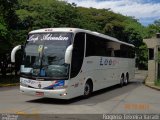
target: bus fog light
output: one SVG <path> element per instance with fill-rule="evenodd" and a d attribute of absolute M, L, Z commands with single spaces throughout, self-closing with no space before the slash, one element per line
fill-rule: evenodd
<path fill-rule="evenodd" d="M 68 94 L 66 93 L 62 94 L 59 95 L 61 96 L 66 96 Z"/>
<path fill-rule="evenodd" d="M 62 94 L 65 96 L 68 94 L 66 93 Z"/>

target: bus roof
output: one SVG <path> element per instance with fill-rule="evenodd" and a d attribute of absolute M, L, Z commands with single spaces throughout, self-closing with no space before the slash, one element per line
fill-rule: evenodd
<path fill-rule="evenodd" d="M 106 35 L 93 31 L 83 29 L 77 28 L 45 28 L 43 29 L 34 30 L 28 33 L 31 34 L 37 33 L 52 32 L 73 32 L 71 33 L 83 32 L 97 36 L 107 39 L 111 41 L 116 42 L 122 44 L 123 44 L 134 47 L 134 45 L 124 42 L 121 41 L 116 38 Z"/>

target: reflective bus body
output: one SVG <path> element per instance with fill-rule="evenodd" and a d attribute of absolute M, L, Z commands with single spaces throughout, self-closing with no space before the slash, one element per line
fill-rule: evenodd
<path fill-rule="evenodd" d="M 24 53 L 23 58 L 23 62 L 21 66 L 20 89 L 21 92 L 28 95 L 53 98 L 64 99 L 70 99 L 82 95 L 87 97 L 94 91 L 114 85 L 119 84 L 122 86 L 128 84 L 129 80 L 134 79 L 135 59 L 134 46 L 130 44 L 120 41 L 115 38 L 95 32 L 90 31 L 76 28 L 49 28 L 45 29 L 42 29 L 31 31 L 28 36 L 26 43 L 23 47 L 16 47 L 13 49 L 11 58 L 13 59 L 12 61 L 14 62 L 14 55 L 19 48 L 23 48 Z"/>

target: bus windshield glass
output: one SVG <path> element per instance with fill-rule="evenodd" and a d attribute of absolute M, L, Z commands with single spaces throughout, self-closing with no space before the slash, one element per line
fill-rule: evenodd
<path fill-rule="evenodd" d="M 71 44 L 72 40 L 72 33 L 66 33 L 62 32 L 64 33 L 38 33 L 30 34 L 27 40 L 24 50 L 23 64 L 21 67 L 21 74 L 24 75 L 31 77 L 43 77 L 57 79 L 63 79 L 68 78 L 69 70 L 69 65 L 65 63 L 64 56 L 65 58 L 65 52 L 68 46 Z"/>

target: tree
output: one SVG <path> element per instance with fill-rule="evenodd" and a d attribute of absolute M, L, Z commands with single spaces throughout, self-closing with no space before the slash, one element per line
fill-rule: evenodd
<path fill-rule="evenodd" d="M 17 3 L 17 1 L 15 0 L 0 0 L 0 29 L 0 46 L 1 44 L 0 51 L 0 64 L 2 75 L 6 76 L 6 69 L 8 65 L 8 59 L 10 55 L 8 54 L 11 50 L 11 40 L 13 37 L 12 32 L 11 34 L 10 30 L 15 28 L 17 22 L 17 18 L 15 12 L 15 6 Z"/>
<path fill-rule="evenodd" d="M 147 45 L 143 43 L 143 45 L 141 45 L 138 49 L 137 53 L 136 66 L 140 69 L 148 69 L 148 52 Z"/>
<path fill-rule="evenodd" d="M 155 20 L 154 23 L 149 25 L 146 29 L 148 36 L 145 38 L 148 38 L 155 37 L 156 33 L 159 33 L 160 31 L 160 18 L 159 20 Z"/>
<path fill-rule="evenodd" d="M 127 42 L 135 45 L 137 50 L 136 53 L 141 52 L 143 44 L 142 39 L 147 37 L 152 36 L 152 32 L 154 33 L 160 29 L 156 26 L 159 25 L 159 21 L 157 21 L 151 26 L 147 28 L 143 26 L 133 17 L 124 16 L 120 14 L 115 13 L 109 9 L 103 9 L 89 8 L 77 7 L 74 3 L 70 4 L 64 1 L 54 0 L 39 0 L 37 3 L 37 0 L 0 0 L 2 4 L 0 4 L 0 36 L 1 42 L 3 39 L 4 47 L 0 48 L 5 55 L 7 50 L 10 52 L 12 47 L 20 44 L 24 44 L 27 37 L 28 32 L 35 29 L 53 27 L 74 27 L 86 29 L 99 32 L 114 37 L 118 38 L 119 40 Z M 142 55 L 137 53 L 138 61 L 139 62 L 144 63 L 140 61 Z M 153 31 L 149 34 L 147 34 L 151 31 Z"/>

